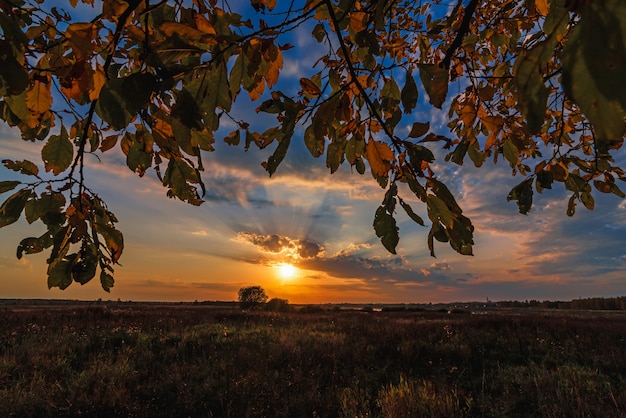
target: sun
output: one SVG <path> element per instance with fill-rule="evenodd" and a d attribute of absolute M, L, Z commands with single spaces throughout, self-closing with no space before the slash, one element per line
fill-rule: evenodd
<path fill-rule="evenodd" d="M 292 264 L 286 263 L 282 263 L 277 266 L 277 267 L 279 275 L 284 279 L 290 279 L 296 276 L 298 269 L 294 266 Z"/>

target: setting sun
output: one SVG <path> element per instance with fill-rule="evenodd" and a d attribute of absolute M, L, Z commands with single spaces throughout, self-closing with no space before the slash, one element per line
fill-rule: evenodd
<path fill-rule="evenodd" d="M 297 271 L 296 267 L 290 264 L 286 263 L 283 263 L 277 266 L 277 267 L 279 275 L 284 279 L 288 279 L 292 278 L 296 275 Z"/>

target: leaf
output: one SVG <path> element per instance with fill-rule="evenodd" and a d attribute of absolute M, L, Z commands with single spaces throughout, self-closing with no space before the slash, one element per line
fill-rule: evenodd
<path fill-rule="evenodd" d="M 535 7 L 537 11 L 540 15 L 545 16 L 549 13 L 550 7 L 548 0 L 535 0 Z"/>
<path fill-rule="evenodd" d="M 18 62 L 14 56 L 10 46 L 4 47 L 5 48 L 0 47 L 0 68 L 3 68 L 0 72 L 0 97 L 8 95 L 18 95 L 25 91 L 28 86 L 30 81 L 29 74 L 22 65 Z"/>
<path fill-rule="evenodd" d="M 72 281 L 71 275 L 71 271 L 72 263 L 67 260 L 62 260 L 54 264 L 54 267 L 48 270 L 48 288 L 57 287 L 64 290 L 71 285 Z"/>
<path fill-rule="evenodd" d="M 531 210 L 533 193 L 532 186 L 532 177 L 531 179 L 527 179 L 513 188 L 507 197 L 507 201 L 515 200 L 517 204 L 520 213 L 527 214 Z"/>
<path fill-rule="evenodd" d="M 152 145 L 144 143 L 143 141 L 135 141 L 129 150 L 126 161 L 127 165 L 134 173 L 138 173 L 140 177 L 144 175 L 147 169 L 152 166 L 153 156 Z"/>
<path fill-rule="evenodd" d="M 19 161 L 14 161 L 6 159 L 2 161 L 3 165 L 8 169 L 18 172 L 25 175 L 37 176 L 39 172 L 38 167 L 33 163 L 27 160 Z"/>
<path fill-rule="evenodd" d="M 46 172 L 51 171 L 55 176 L 58 175 L 70 167 L 73 157 L 73 146 L 70 140 L 69 141 L 67 130 L 62 126 L 60 135 L 54 135 L 50 136 L 47 142 L 42 149 L 41 153 L 45 166 Z"/>
<path fill-rule="evenodd" d="M 563 87 L 565 92 L 580 108 L 593 126 L 597 138 L 604 141 L 620 140 L 625 132 L 624 117 L 626 113 L 626 87 L 624 83 L 626 71 L 626 21 L 623 17 L 626 12 L 626 4 L 619 0 L 609 0 L 601 5 L 591 2 L 589 6 L 584 8 L 580 22 L 571 30 L 569 39 L 563 50 L 561 57 L 563 68 Z M 616 16 L 622 16 L 621 22 Z"/>
<path fill-rule="evenodd" d="M 92 226 L 98 234 L 100 234 L 104 238 L 106 246 L 111 254 L 111 260 L 114 264 L 118 261 L 122 254 L 124 246 L 123 235 L 120 231 L 108 225 L 100 223 L 93 223 Z"/>
<path fill-rule="evenodd" d="M 405 85 L 401 92 L 401 100 L 404 110 L 404 114 L 410 114 L 416 106 L 418 98 L 418 91 L 417 86 L 413 77 L 410 71 L 407 71 Z"/>
<path fill-rule="evenodd" d="M 14 189 L 16 187 L 22 182 L 18 181 L 14 181 L 8 180 L 6 181 L 0 181 L 0 194 L 1 194 Z"/>
<path fill-rule="evenodd" d="M 430 128 L 430 122 L 423 123 L 417 122 L 415 122 L 412 127 L 410 134 L 409 132 L 409 137 L 414 138 L 418 138 L 426 134 Z"/>
<path fill-rule="evenodd" d="M 350 25 L 356 34 L 357 33 L 367 29 L 368 24 L 369 20 L 369 14 L 364 12 L 357 11 L 350 14 Z"/>
<path fill-rule="evenodd" d="M 35 80 L 32 86 L 28 91 L 26 95 L 26 102 L 27 106 L 31 112 L 38 114 L 44 113 L 50 110 L 52 104 L 51 87 L 51 83 Z"/>
<path fill-rule="evenodd" d="M 85 243 L 84 243 L 78 256 L 74 261 L 71 270 L 71 276 L 73 280 L 81 284 L 84 284 L 90 281 L 95 276 L 98 264 L 98 253 L 95 244 L 89 240 Z"/>
<path fill-rule="evenodd" d="M 444 201 L 435 195 L 429 194 L 426 200 L 428 212 L 429 219 L 434 223 L 440 222 L 447 228 L 453 228 L 454 222 L 454 217 L 452 213 Z"/>
<path fill-rule="evenodd" d="M 341 164 L 344 160 L 344 152 L 345 142 L 341 143 L 337 141 L 334 141 L 329 144 L 327 148 L 326 161 L 326 165 L 330 170 L 331 174 L 336 172 Z"/>
<path fill-rule="evenodd" d="M 415 214 L 413 210 L 410 205 L 405 202 L 404 200 L 400 199 L 400 203 L 402 207 L 410 218 L 415 222 L 422 226 L 426 226 L 423 220 L 419 215 Z"/>
<path fill-rule="evenodd" d="M 25 189 L 21 189 L 9 197 L 0 207 L 0 229 L 17 221 L 25 207 L 27 200 L 31 197 L 32 193 L 30 190 Z"/>
<path fill-rule="evenodd" d="M 234 130 L 236 131 L 232 131 L 229 135 L 224 138 L 224 142 L 231 146 L 238 146 L 240 142 L 240 131 L 238 130 Z"/>
<path fill-rule="evenodd" d="M 194 205 L 199 206 L 202 202 L 195 187 L 187 183 L 200 183 L 200 179 L 197 171 L 188 164 L 183 158 L 177 157 L 171 157 L 167 169 L 163 178 L 163 185 L 169 186 L 168 197 L 177 197 L 182 200 Z"/>
<path fill-rule="evenodd" d="M 100 280 L 102 288 L 107 292 L 110 292 L 110 288 L 114 287 L 114 280 L 113 276 L 102 270 L 100 276 Z"/>
<path fill-rule="evenodd" d="M 100 145 L 100 150 L 101 152 L 105 152 L 113 148 L 117 143 L 119 136 L 120 135 L 110 135 L 103 139 Z"/>
<path fill-rule="evenodd" d="M 376 235 L 380 238 L 383 245 L 391 254 L 396 254 L 396 247 L 399 241 L 399 234 L 398 236 L 399 229 L 396 225 L 395 219 L 389 214 L 385 210 L 384 206 L 380 206 L 376 211 L 373 225 Z"/>
<path fill-rule="evenodd" d="M 134 116 L 128 110 L 125 102 L 120 92 L 122 88 L 122 82 L 118 79 L 111 79 L 105 83 L 101 90 L 96 106 L 96 112 L 99 117 L 113 128 L 117 130 L 123 129 L 130 123 Z"/>
<path fill-rule="evenodd" d="M 321 91 L 319 87 L 311 80 L 307 78 L 301 78 L 300 81 L 300 85 L 301 89 L 305 96 L 310 98 L 314 98 L 320 95 L 321 95 Z"/>
<path fill-rule="evenodd" d="M 386 143 L 373 140 L 367 142 L 365 149 L 365 156 L 368 160 L 373 173 L 379 177 L 386 177 L 391 167 L 390 161 L 391 163 L 395 158 L 394 154 L 390 147 Z"/>
<path fill-rule="evenodd" d="M 519 151 L 515 145 L 512 141 L 507 139 L 504 143 L 503 148 L 503 153 L 505 157 L 510 164 L 511 167 L 513 168 L 517 165 L 519 157 Z"/>
<path fill-rule="evenodd" d="M 304 133 L 304 141 L 305 145 L 313 157 L 317 158 L 324 153 L 325 141 L 324 137 L 320 135 L 318 136 L 316 133 L 315 125 L 311 123 L 306 129 Z"/>
<path fill-rule="evenodd" d="M 448 72 L 445 68 L 441 68 L 434 64 L 419 64 L 420 78 L 429 97 L 429 100 L 432 105 L 440 109 L 445 101 L 448 89 Z"/>
<path fill-rule="evenodd" d="M 269 157 L 265 167 L 270 176 L 274 174 L 279 165 L 285 157 L 290 144 L 291 135 L 285 135 L 279 140 L 279 144 L 274 153 Z"/>

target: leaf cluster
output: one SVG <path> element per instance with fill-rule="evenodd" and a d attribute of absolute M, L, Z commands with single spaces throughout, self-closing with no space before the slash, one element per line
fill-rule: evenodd
<path fill-rule="evenodd" d="M 2 181 L 2 193 L 18 188 L 2 205 L 0 228 L 16 221 L 24 211 L 29 222 L 41 219 L 48 229 L 44 236 L 22 240 L 17 256 L 50 248 L 49 285 L 64 288 L 73 281 L 84 283 L 92 278 L 98 264 L 104 289 L 112 286 L 112 269 L 123 249 L 122 234 L 114 227 L 115 217 L 88 187 L 84 169 L 86 156 L 121 150 L 131 171 L 141 176 L 152 170 L 172 197 L 199 206 L 205 193 L 202 153 L 212 151 L 219 134 L 228 145 L 273 149 L 262 165 L 270 176 L 276 173 L 295 137 L 334 174 L 346 162 L 357 174 L 369 173 L 386 194 L 374 217 L 373 228 L 387 250 L 394 254 L 400 238 L 395 215 L 398 202 L 410 220 L 425 225 L 411 204 L 422 204 L 432 224 L 427 244 L 434 257 L 434 241 L 446 242 L 458 253 L 472 255 L 474 227 L 436 172 L 434 145 L 441 144 L 448 161 L 462 166 L 467 155 L 478 168 L 488 159 L 502 160 L 525 179 L 508 194 L 523 214 L 532 210 L 533 188 L 540 193 L 560 182 L 571 194 L 566 214 L 574 214 L 576 201 L 593 210 L 593 190 L 625 197 L 616 182 L 626 177 L 613 158 L 624 142 L 626 54 L 626 6 L 622 0 L 591 2 L 492 0 L 457 4 L 451 11 L 439 1 L 310 0 L 304 3 L 252 0 L 256 15 L 249 18 L 209 0 L 148 2 L 104 0 L 91 20 L 77 21 L 72 17 L 79 0 L 70 1 L 68 10 L 38 1 L 15 0 L 0 3 L 0 117 L 7 125 L 19 128 L 23 141 L 42 141 L 41 159 L 49 180 L 40 176 L 35 162 L 5 160 L 5 167 L 36 179 L 32 182 Z M 299 92 L 281 81 L 281 72 L 293 46 L 285 40 L 292 31 L 309 32 L 321 51 L 316 63 L 299 81 Z M 259 103 L 255 111 L 275 118 L 275 124 L 262 131 L 235 116 L 236 100 L 242 96 Z M 450 137 L 432 129 L 425 111 L 427 101 L 435 109 L 448 110 Z M 237 127 L 224 136 L 225 118 Z M 84 11 L 96 4 L 91 0 L 81 0 Z"/>

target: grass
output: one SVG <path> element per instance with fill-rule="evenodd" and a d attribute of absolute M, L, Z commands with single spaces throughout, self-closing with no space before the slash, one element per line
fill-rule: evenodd
<path fill-rule="evenodd" d="M 103 306 L 65 307 L 2 308 L 0 330 L 0 416 L 39 417 L 45 416 L 258 417 L 380 417 L 418 416 L 447 417 L 626 417 L 626 318 L 617 314 L 610 317 L 506 313 L 478 315 L 431 312 L 383 312 L 331 311 L 300 313 L 241 312 L 235 309 L 207 307 L 135 306 L 112 305 Z"/>

